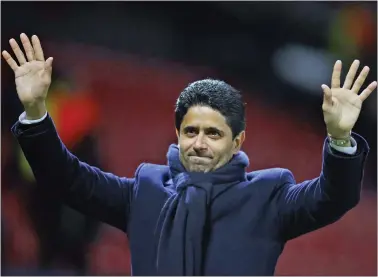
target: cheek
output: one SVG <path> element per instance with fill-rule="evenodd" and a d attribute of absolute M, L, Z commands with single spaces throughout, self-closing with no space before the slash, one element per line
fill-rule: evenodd
<path fill-rule="evenodd" d="M 211 151 L 212 149 L 213 154 L 215 154 L 218 160 L 221 160 L 229 158 L 230 154 L 232 151 L 232 143 L 219 142 L 219 144 L 216 140 L 210 147 Z"/>
<path fill-rule="evenodd" d="M 185 138 L 181 136 L 178 140 L 178 144 L 180 149 L 180 152 L 183 153 L 187 152 L 190 148 L 192 143 L 190 139 L 186 138 Z"/>

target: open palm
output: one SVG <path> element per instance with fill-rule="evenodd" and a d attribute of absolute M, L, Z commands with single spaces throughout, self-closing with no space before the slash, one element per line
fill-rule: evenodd
<path fill-rule="evenodd" d="M 14 39 L 11 39 L 9 42 L 18 61 L 19 65 L 16 62 L 7 51 L 3 51 L 2 54 L 4 58 L 15 73 L 15 80 L 17 92 L 20 100 L 25 106 L 31 105 L 37 102 L 43 102 L 46 98 L 48 89 L 51 83 L 52 63 L 53 59 L 51 57 L 45 61 L 42 48 L 39 40 L 37 36 L 33 36 L 32 39 L 33 47 L 29 39 L 25 34 L 21 34 L 20 37 L 26 54 L 27 60 L 25 58 L 24 54 Z"/>
<path fill-rule="evenodd" d="M 356 75 L 359 65 L 359 61 L 355 60 L 352 64 L 348 73 L 343 87 L 340 87 L 340 78 L 342 66 L 341 61 L 337 61 L 335 64 L 332 75 L 332 79 L 331 90 L 327 85 L 322 85 L 324 96 L 322 108 L 323 108 L 324 120 L 326 124 L 328 133 L 335 138 L 339 138 L 348 137 L 358 118 L 360 113 L 363 101 L 367 99 L 371 92 L 378 86 L 376 81 L 372 82 L 361 94 L 358 94 L 360 89 L 364 82 L 369 72 L 369 68 L 365 66 L 356 80 L 353 85 L 353 81 Z"/>

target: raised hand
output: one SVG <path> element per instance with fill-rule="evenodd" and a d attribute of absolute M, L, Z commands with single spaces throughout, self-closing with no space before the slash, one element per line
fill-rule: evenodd
<path fill-rule="evenodd" d="M 17 94 L 25 109 L 28 119 L 36 119 L 42 117 L 46 111 L 45 105 L 45 101 L 49 87 L 51 83 L 52 66 L 53 58 L 51 57 L 45 60 L 41 44 L 37 36 L 32 36 L 32 45 L 29 39 L 23 32 L 20 36 L 23 47 L 25 51 L 27 60 L 15 39 L 10 39 L 9 43 L 18 61 L 18 64 L 7 51 L 3 51 L 2 55 L 15 74 L 15 79 Z"/>
<path fill-rule="evenodd" d="M 349 137 L 350 133 L 356 122 L 359 116 L 363 101 L 366 100 L 377 86 L 377 81 L 373 82 L 359 94 L 360 89 L 364 82 L 369 72 L 369 67 L 365 66 L 354 83 L 353 82 L 357 72 L 360 62 L 356 59 L 352 64 L 346 77 L 346 79 L 342 87 L 340 87 L 340 78 L 342 66 L 341 61 L 336 61 L 332 75 L 331 88 L 323 84 L 322 87 L 324 94 L 323 104 L 322 107 L 328 134 L 335 138 L 345 138 Z"/>

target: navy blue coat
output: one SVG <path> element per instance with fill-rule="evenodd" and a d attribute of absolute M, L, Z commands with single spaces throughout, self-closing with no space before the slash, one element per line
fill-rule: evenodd
<path fill-rule="evenodd" d="M 357 134 L 352 134 L 358 145 L 357 154 L 350 156 L 338 153 L 331 149 L 326 138 L 324 143 L 322 169 L 319 177 L 297 184 L 289 169 L 275 168 L 245 173 L 245 178 L 217 197 L 211 205 L 211 209 L 217 209 L 216 215 L 212 216 L 203 255 L 202 275 L 273 275 L 277 261 L 287 241 L 336 221 L 359 202 L 364 163 L 369 150 L 367 142 Z M 169 197 L 175 192 L 169 167 L 165 165 L 140 164 L 133 178 L 120 177 L 107 173 L 80 161 L 68 151 L 61 141 L 49 116 L 40 123 L 27 125 L 17 122 L 12 129 L 33 171 L 38 184 L 51 191 L 52 197 L 56 197 L 76 210 L 119 228 L 127 234 L 130 245 L 132 269 L 133 275 L 159 275 L 156 266 L 157 244 L 156 227 L 161 210 Z"/>

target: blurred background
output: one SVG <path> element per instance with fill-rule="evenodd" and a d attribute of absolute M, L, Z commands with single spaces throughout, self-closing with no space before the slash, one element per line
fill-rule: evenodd
<path fill-rule="evenodd" d="M 243 147 L 251 162 L 250 170 L 272 167 L 287 167 L 295 174 L 297 182 L 317 177 L 321 168 L 322 145 L 326 134 L 321 109 L 322 98 L 321 83 L 329 84 L 333 65 L 338 58 L 343 61 L 343 79 L 352 61 L 357 58 L 372 69 L 366 85 L 377 78 L 377 2 L 115 2 L 7 2 L 1 1 L 1 48 L 9 51 L 8 39 L 19 39 L 20 32 L 40 36 L 46 57 L 54 56 L 53 79 L 48 100 L 48 107 L 64 143 L 82 160 L 119 175 L 131 177 L 140 162 L 166 163 L 165 157 L 169 144 L 176 142 L 174 127 L 174 103 L 180 92 L 189 82 L 208 77 L 224 80 L 242 91 L 247 103 L 247 139 Z M 1 67 L 1 189 L 1 251 L 2 275 L 130 275 L 128 238 L 119 230 L 78 213 L 48 197 L 48 192 L 39 190 L 26 161 L 10 130 L 23 110 L 15 91 L 14 74 L 2 60 Z M 276 275 L 377 275 L 377 94 L 376 90 L 366 102 L 354 131 L 364 136 L 370 144 L 371 150 L 366 166 L 361 203 L 337 223 L 289 242 L 277 266 Z"/>

